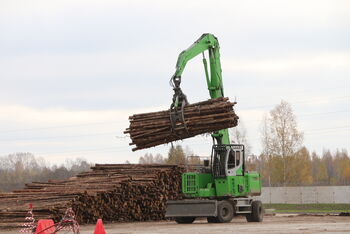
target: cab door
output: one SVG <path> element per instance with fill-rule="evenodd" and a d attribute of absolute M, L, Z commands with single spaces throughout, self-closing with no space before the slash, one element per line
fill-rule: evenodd
<path fill-rule="evenodd" d="M 243 145 L 232 145 L 231 144 L 230 149 L 227 153 L 227 161 L 226 166 L 227 164 L 227 170 L 226 168 L 227 173 L 225 173 L 229 176 L 243 175 L 244 147 Z"/>

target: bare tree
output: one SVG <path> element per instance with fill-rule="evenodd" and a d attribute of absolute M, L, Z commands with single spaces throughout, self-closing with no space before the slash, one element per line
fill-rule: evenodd
<path fill-rule="evenodd" d="M 184 151 L 181 145 L 177 145 L 174 147 L 170 147 L 168 154 L 167 164 L 185 164 L 186 160 L 185 152 Z"/>
<path fill-rule="evenodd" d="M 158 153 L 158 154 L 155 155 L 154 159 L 154 163 L 159 164 L 164 164 L 165 162 L 165 160 L 162 155 Z"/>
<path fill-rule="evenodd" d="M 251 146 L 248 141 L 247 138 L 247 132 L 243 122 L 241 120 L 238 125 L 236 127 L 229 129 L 229 132 L 231 143 L 236 144 L 244 144 L 245 146 L 245 154 L 248 156 L 252 155 L 251 154 Z"/>
<path fill-rule="evenodd" d="M 287 178 L 288 170 L 287 166 L 288 162 L 288 159 L 292 156 L 301 148 L 303 140 L 303 133 L 298 130 L 297 125 L 296 118 L 294 114 L 290 104 L 287 102 L 282 100 L 274 109 L 270 111 L 269 115 L 264 119 L 262 133 L 262 138 L 263 154 L 265 154 L 269 157 L 280 157 L 282 161 L 282 182 L 284 186 Z"/>
<path fill-rule="evenodd" d="M 157 154 L 154 156 L 151 154 L 146 153 L 145 155 L 140 157 L 139 160 L 139 164 L 164 164 L 165 162 L 165 161 L 162 155 L 161 154 Z"/>
<path fill-rule="evenodd" d="M 49 166 L 44 159 L 40 157 L 36 157 L 30 153 L 26 153 L 18 152 L 20 153 L 15 153 L 4 156 L 0 156 L 0 191 L 10 191 L 14 189 L 21 189 L 25 183 L 28 183 L 32 181 L 36 181 L 43 182 L 52 179 L 65 179 L 75 175 L 83 171 L 88 171 L 92 165 L 82 158 L 78 158 L 74 160 L 66 160 L 65 164 L 58 166 L 57 165 Z"/>
<path fill-rule="evenodd" d="M 150 153 L 151 154 L 147 153 L 145 155 L 140 157 L 139 160 L 139 164 L 152 164 L 154 160 L 153 157 L 154 156 Z"/>

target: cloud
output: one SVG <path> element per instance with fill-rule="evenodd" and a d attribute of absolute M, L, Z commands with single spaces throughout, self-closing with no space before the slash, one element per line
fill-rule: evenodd
<path fill-rule="evenodd" d="M 31 54 L 13 57 L 0 58 L 0 63 L 1 69 L 0 74 L 2 80 L 11 79 L 21 79 L 42 80 L 50 78 L 65 79 L 72 77 L 88 77 L 99 76 L 103 77 L 111 75 L 119 75 L 121 76 L 131 72 L 135 69 L 146 72 L 158 72 L 163 68 L 161 67 L 156 70 L 150 70 L 150 68 L 154 63 L 156 57 L 166 57 L 163 51 L 155 49 L 150 50 L 146 48 L 138 51 L 133 50 L 125 51 L 114 50 L 86 53 L 64 54 L 57 54 L 53 53 L 45 54 Z M 168 67 L 173 69 L 175 61 L 174 63 L 168 65 Z M 114 79 L 122 80 L 122 77 L 117 77 Z"/>
<path fill-rule="evenodd" d="M 14 152 L 31 152 L 37 155 L 56 162 L 63 162 L 65 158 L 83 157 L 92 162 L 100 161 L 111 162 L 123 162 L 128 159 L 130 161 L 137 162 L 140 152 L 132 153 L 128 137 L 120 138 L 125 136 L 122 132 L 129 126 L 128 117 L 133 114 L 157 111 L 166 108 L 161 106 L 149 108 L 132 109 L 124 110 L 90 110 L 86 111 L 61 108 L 48 108 L 42 109 L 16 105 L 10 105 L 6 106 L 2 105 L 0 108 L 0 123 L 1 121 L 0 137 L 1 155 Z M 117 157 L 118 153 L 122 156 Z"/>
<path fill-rule="evenodd" d="M 127 140 L 116 140 L 115 135 L 120 134 L 127 124 L 127 118 L 130 114 L 168 108 L 172 92 L 167 82 L 173 73 L 177 55 L 191 44 L 204 32 L 214 33 L 220 40 L 225 93 L 233 99 L 233 94 L 238 96 L 237 111 L 247 128 L 254 149 L 258 152 L 257 134 L 261 116 L 283 98 L 289 101 L 307 101 L 294 106 L 296 113 L 320 112 L 344 109 L 349 100 L 331 98 L 347 92 L 349 72 L 350 29 L 349 1 L 314 0 L 306 1 L 299 0 L 287 1 L 270 0 L 264 1 L 217 1 L 214 8 L 211 0 L 200 1 L 124 0 L 65 0 L 57 1 L 35 0 L 31 1 L 5 0 L 0 2 L 0 81 L 0 130 L 37 129 L 29 131 L 0 132 L 2 152 L 29 151 L 57 157 L 51 160 L 61 160 L 63 156 L 87 155 L 91 161 L 123 162 L 127 159 L 136 162 L 138 157 L 146 152 L 167 154 L 168 146 L 162 146 L 131 154 Z M 184 73 L 182 87 L 192 103 L 208 98 L 208 94 L 200 56 L 188 64 Z M 194 138 L 185 142 L 197 153 L 204 155 L 210 153 L 211 139 Z M 335 145 L 339 139 L 320 145 L 318 140 L 308 139 L 308 144 L 320 148 Z M 302 122 L 305 129 L 311 128 L 317 121 Z M 86 137 L 81 135 L 114 132 L 115 134 Z M 337 115 L 327 122 L 337 122 L 343 116 Z M 71 126 L 78 125 L 74 127 L 39 129 L 47 127 Z"/>
<path fill-rule="evenodd" d="M 74 110 L 62 108 L 53 108 L 39 109 L 26 106 L 12 105 L 8 106 L 4 105 L 0 107 L 0 122 L 5 123 L 14 123 L 18 125 L 36 127 L 48 127 L 73 124 L 83 124 L 108 121 L 123 122 L 127 123 L 129 116 L 135 113 L 142 113 L 156 111 L 160 109 L 164 109 L 166 107 L 157 107 L 133 109 L 131 108 L 127 110 Z M 9 129 L 1 129 L 4 130 L 11 130 Z"/>
<path fill-rule="evenodd" d="M 343 52 L 341 53 L 333 53 L 311 54 L 305 54 L 291 55 L 277 58 L 269 57 L 258 59 L 227 58 L 222 62 L 223 66 L 223 70 L 227 71 L 240 72 L 272 73 L 283 73 L 297 71 L 301 71 L 312 70 L 317 71 L 325 69 L 336 70 L 350 67 L 350 53 Z"/>

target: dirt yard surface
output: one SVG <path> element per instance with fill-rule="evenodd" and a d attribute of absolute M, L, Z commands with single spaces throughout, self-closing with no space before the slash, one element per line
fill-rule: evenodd
<path fill-rule="evenodd" d="M 236 217 L 231 223 L 217 224 L 209 224 L 204 220 L 198 220 L 191 224 L 177 224 L 174 222 L 146 222 L 124 223 L 106 224 L 105 229 L 108 234 L 148 233 L 172 233 L 191 234 L 202 233 L 206 234 L 219 233 L 350 233 L 350 217 L 332 216 L 300 216 L 279 214 L 275 216 L 265 216 L 263 223 L 247 223 L 244 217 Z M 93 233 L 94 225 L 86 225 L 81 227 L 81 233 L 84 234 Z"/>
<path fill-rule="evenodd" d="M 278 214 L 275 216 L 265 216 L 263 223 L 249 223 L 242 217 L 236 217 L 231 223 L 217 224 L 208 224 L 205 219 L 197 220 L 192 224 L 177 224 L 174 222 L 144 222 L 124 223 L 104 224 L 107 234 L 161 233 L 170 233 L 193 234 L 234 233 L 314 233 L 350 233 L 350 216 L 305 216 L 289 214 Z M 81 228 L 81 234 L 92 234 L 94 231 L 95 225 L 83 225 Z M 0 230 L 1 234 L 19 233 L 19 229 L 7 230 L 9 231 Z"/>

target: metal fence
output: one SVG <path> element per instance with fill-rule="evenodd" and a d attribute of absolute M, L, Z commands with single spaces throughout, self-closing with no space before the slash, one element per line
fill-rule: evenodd
<path fill-rule="evenodd" d="M 258 198 L 264 203 L 273 203 L 296 204 L 324 203 L 350 203 L 350 186 L 312 186 L 308 187 L 262 187 L 262 195 Z"/>

